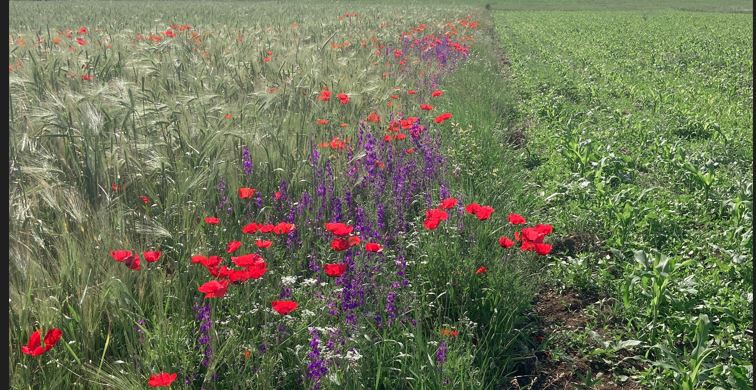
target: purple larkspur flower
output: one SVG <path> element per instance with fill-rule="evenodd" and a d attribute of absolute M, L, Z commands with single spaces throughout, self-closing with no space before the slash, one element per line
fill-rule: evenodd
<path fill-rule="evenodd" d="M 321 378 L 328 373 L 328 369 L 324 360 L 321 356 L 320 349 L 320 340 L 319 333 L 316 328 L 311 328 L 309 331 L 311 337 L 310 344 L 310 351 L 308 354 L 309 363 L 307 369 L 307 377 L 312 383 L 310 389 L 315 390 L 319 389 L 321 384 Z"/>
<path fill-rule="evenodd" d="M 310 158 L 310 162 L 311 162 L 313 166 L 316 166 L 318 163 L 320 159 L 320 154 L 317 149 L 317 145 L 313 145 L 313 146 Z"/>
<path fill-rule="evenodd" d="M 287 287 L 283 287 L 280 293 L 279 294 L 279 299 L 284 299 L 292 297 L 292 292 L 291 288 Z"/>
<path fill-rule="evenodd" d="M 441 341 L 435 354 L 435 359 L 438 365 L 443 365 L 446 361 L 447 357 L 448 347 L 445 341 Z"/>
<path fill-rule="evenodd" d="M 198 347 L 203 349 L 203 360 L 201 361 L 201 365 L 206 368 L 208 367 L 212 358 L 213 354 L 211 343 L 210 333 L 212 325 L 211 312 L 211 307 L 209 302 L 202 305 L 195 304 L 194 309 L 196 314 L 195 318 L 198 323 L 199 321 L 199 330 Z"/>
<path fill-rule="evenodd" d="M 439 191 L 440 199 L 445 199 L 450 197 L 450 195 L 449 191 L 445 185 L 441 183 Z"/>
<path fill-rule="evenodd" d="M 249 149 L 245 144 L 242 149 L 242 157 L 243 171 L 245 175 L 249 176 L 252 174 L 253 166 L 253 165 Z"/>
<path fill-rule="evenodd" d="M 392 290 L 387 293 L 385 310 L 387 314 L 388 322 L 390 323 L 397 318 L 397 308 L 395 304 L 396 300 L 396 292 Z"/>
<path fill-rule="evenodd" d="M 337 221 L 343 220 L 342 219 L 342 210 L 341 199 L 335 196 L 332 200 L 331 208 L 332 220 Z"/>
<path fill-rule="evenodd" d="M 217 207 L 218 211 L 226 210 L 227 214 L 231 214 L 233 210 L 230 203 L 227 195 L 226 186 L 225 180 L 220 179 L 217 186 L 219 197 L 219 203 Z"/>

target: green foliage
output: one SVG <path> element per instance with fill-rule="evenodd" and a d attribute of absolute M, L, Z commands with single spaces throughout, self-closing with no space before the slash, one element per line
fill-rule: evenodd
<path fill-rule="evenodd" d="M 586 11 L 576 12 L 528 11 L 496 13 L 497 27 L 512 68 L 515 89 L 520 97 L 521 122 L 528 125 L 528 149 L 540 163 L 523 167 L 542 194 L 543 212 L 556 216 L 555 227 L 574 243 L 550 269 L 552 284 L 586 290 L 616 302 L 603 314 L 609 337 L 638 340 L 636 364 L 619 368 L 620 356 L 611 358 L 620 373 L 631 375 L 645 386 L 656 388 L 709 388 L 751 380 L 752 344 L 745 330 L 752 328 L 752 310 L 747 292 L 752 289 L 752 128 L 752 20 L 750 15 L 649 10 L 620 12 Z M 591 349 L 584 344 L 583 355 Z"/>

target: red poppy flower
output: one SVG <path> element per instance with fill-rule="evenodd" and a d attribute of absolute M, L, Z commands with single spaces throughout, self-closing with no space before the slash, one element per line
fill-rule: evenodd
<path fill-rule="evenodd" d="M 83 46 L 87 44 L 87 42 L 82 38 L 76 38 L 76 42 L 81 46 Z"/>
<path fill-rule="evenodd" d="M 235 257 L 231 257 L 232 262 L 239 267 L 247 267 L 256 263 L 263 261 L 262 257 L 255 253 L 250 253 L 252 254 L 247 254 L 240 256 Z"/>
<path fill-rule="evenodd" d="M 476 271 L 476 274 L 482 274 L 486 272 L 487 270 L 487 268 L 483 266 L 479 267 Z"/>
<path fill-rule="evenodd" d="M 279 301 L 272 301 L 272 308 L 277 312 L 282 315 L 286 315 L 290 313 L 296 309 L 298 305 L 295 301 L 287 300 L 283 300 Z"/>
<path fill-rule="evenodd" d="M 207 268 L 211 268 L 219 265 L 222 260 L 219 256 L 212 256 L 208 257 L 200 255 L 196 255 L 191 258 L 192 263 L 197 264 L 199 263 Z"/>
<path fill-rule="evenodd" d="M 206 217 L 204 220 L 206 224 L 213 225 L 217 225 L 220 223 L 220 219 L 216 217 Z"/>
<path fill-rule="evenodd" d="M 447 198 L 443 200 L 442 201 L 439 207 L 442 209 L 451 209 L 457 205 L 458 201 L 456 198 Z"/>
<path fill-rule="evenodd" d="M 89 74 L 86 74 L 81 76 L 81 79 L 85 81 L 89 81 L 93 80 L 93 75 Z"/>
<path fill-rule="evenodd" d="M 465 211 L 469 214 L 473 214 L 480 220 L 485 220 L 489 219 L 494 210 L 491 206 L 482 206 L 474 202 L 469 204 L 465 207 Z"/>
<path fill-rule="evenodd" d="M 78 34 L 83 35 L 87 34 L 88 33 L 88 29 L 86 27 L 82 27 L 78 30 Z"/>
<path fill-rule="evenodd" d="M 519 231 L 516 231 L 514 234 L 514 238 L 516 241 L 520 241 L 521 239 L 521 235 Z"/>
<path fill-rule="evenodd" d="M 524 251 L 534 251 L 535 249 L 535 243 L 531 241 L 525 240 L 523 240 L 521 244 L 520 249 Z"/>
<path fill-rule="evenodd" d="M 349 242 L 345 239 L 341 238 L 336 238 L 332 240 L 331 244 L 331 248 L 336 251 L 343 251 L 350 248 Z"/>
<path fill-rule="evenodd" d="M 235 283 L 240 283 L 245 282 L 250 279 L 257 279 L 264 275 L 267 265 L 264 261 L 259 261 L 248 266 L 244 269 L 230 269 L 224 265 L 218 272 L 218 277 L 225 278 L 230 282 Z"/>
<path fill-rule="evenodd" d="M 130 269 L 139 271 L 141 269 L 140 264 L 140 258 L 138 254 L 134 254 L 134 255 L 127 258 L 123 261 Z"/>
<path fill-rule="evenodd" d="M 453 117 L 451 113 L 443 113 L 435 118 L 435 123 L 440 124 L 444 123 L 447 120 L 452 118 Z"/>
<path fill-rule="evenodd" d="M 489 219 L 492 214 L 495 210 L 490 206 L 481 206 L 475 211 L 475 215 L 480 221 Z"/>
<path fill-rule="evenodd" d="M 155 262 L 159 259 L 161 255 L 161 251 L 144 251 L 143 254 L 144 259 L 149 263 Z"/>
<path fill-rule="evenodd" d="M 347 268 L 346 264 L 342 263 L 337 263 L 333 264 L 324 264 L 323 268 L 325 273 L 330 277 L 339 277 L 343 275 Z"/>
<path fill-rule="evenodd" d="M 448 220 L 448 213 L 445 211 L 441 209 L 436 208 L 434 209 L 430 209 L 426 211 L 426 218 L 431 219 Z"/>
<path fill-rule="evenodd" d="M 441 220 L 448 220 L 448 215 L 445 210 L 439 209 L 431 209 L 426 211 L 426 218 L 424 222 L 424 227 L 429 230 L 433 230 L 437 228 Z"/>
<path fill-rule="evenodd" d="M 400 98 L 399 97 L 398 95 L 397 95 L 391 95 L 390 98 L 395 100 Z"/>
<path fill-rule="evenodd" d="M 357 246 L 359 245 L 361 241 L 360 237 L 356 236 L 349 236 L 347 240 L 349 246 L 352 247 Z"/>
<path fill-rule="evenodd" d="M 538 229 L 534 227 L 524 228 L 521 233 L 524 241 L 530 241 L 536 243 L 542 243 L 544 238 L 545 238 L 546 234 L 543 230 Z"/>
<path fill-rule="evenodd" d="M 344 140 L 340 140 L 338 137 L 334 137 L 331 142 L 330 145 L 331 149 L 338 150 L 344 149 L 346 145 L 346 143 Z"/>
<path fill-rule="evenodd" d="M 433 106 L 426 104 L 421 104 L 420 106 L 421 110 L 429 111 L 433 110 Z"/>
<path fill-rule="evenodd" d="M 340 124 L 339 126 L 343 128 L 347 127 L 349 125 L 346 123 L 340 123 Z"/>
<path fill-rule="evenodd" d="M 22 346 L 21 349 L 22 353 L 32 356 L 39 356 L 50 350 L 60 339 L 62 335 L 62 330 L 54 328 L 45 333 L 44 344 L 41 339 L 41 334 L 39 330 L 37 330 L 30 335 L 26 345 Z"/>
<path fill-rule="evenodd" d="M 548 235 L 552 233 L 553 231 L 553 227 L 552 225 L 544 224 L 539 224 L 534 227 L 535 230 L 544 235 Z"/>
<path fill-rule="evenodd" d="M 510 248 L 514 245 L 514 241 L 510 240 L 509 238 L 505 236 L 501 236 L 498 241 L 499 245 L 504 248 Z"/>
<path fill-rule="evenodd" d="M 170 28 L 163 32 L 163 33 L 165 36 L 170 37 L 172 38 L 176 36 L 175 32 Z"/>
<path fill-rule="evenodd" d="M 254 195 L 257 189 L 244 187 L 243 188 L 239 188 L 238 192 L 240 200 L 241 199 L 251 199 Z"/>
<path fill-rule="evenodd" d="M 381 245 L 378 243 L 370 242 L 365 245 L 365 250 L 369 252 L 381 252 L 383 249 L 382 245 Z"/>
<path fill-rule="evenodd" d="M 116 261 L 118 262 L 122 262 L 128 258 L 132 256 L 132 251 L 128 250 L 114 250 L 110 252 L 110 256 Z"/>
<path fill-rule="evenodd" d="M 325 226 L 326 230 L 337 236 L 347 236 L 352 233 L 354 227 L 341 223 L 326 223 Z"/>
<path fill-rule="evenodd" d="M 198 291 L 204 293 L 206 298 L 218 298 L 222 297 L 226 294 L 228 287 L 228 281 L 226 280 L 219 281 L 215 280 L 211 280 L 198 287 Z"/>
<path fill-rule="evenodd" d="M 115 183 L 114 182 L 111 186 L 111 190 L 114 192 L 117 192 L 121 190 L 121 186 Z"/>
<path fill-rule="evenodd" d="M 316 122 L 319 125 L 326 125 L 330 122 L 328 120 L 324 119 L 317 119 Z"/>
<path fill-rule="evenodd" d="M 149 204 L 150 200 L 146 195 L 141 195 L 143 196 L 139 196 L 139 198 L 145 205 Z"/>
<path fill-rule="evenodd" d="M 42 344 L 42 337 L 37 329 L 29 337 L 29 341 L 26 342 L 26 345 L 21 345 L 21 352 L 25 354 L 25 355 L 36 356 L 42 355 L 45 351 L 45 348 Z"/>
<path fill-rule="evenodd" d="M 52 347 L 58 343 L 63 334 L 61 330 L 57 328 L 51 328 L 46 334 L 43 341 L 45 345 L 44 350 L 49 351 Z"/>
<path fill-rule="evenodd" d="M 431 95 L 433 97 L 439 97 L 443 95 L 444 93 L 443 91 L 439 90 L 434 90 Z"/>
<path fill-rule="evenodd" d="M 440 220 L 438 219 L 426 218 L 423 224 L 426 229 L 431 230 L 435 230 L 438 226 L 440 224 Z"/>
<path fill-rule="evenodd" d="M 246 277 L 248 278 L 257 279 L 261 277 L 265 274 L 267 267 L 267 262 L 260 260 L 247 267 L 246 272 Z"/>
<path fill-rule="evenodd" d="M 341 101 L 339 102 L 343 105 L 349 104 L 348 103 L 350 99 L 348 95 L 344 93 L 339 93 L 337 96 L 337 98 Z"/>
<path fill-rule="evenodd" d="M 413 154 L 415 152 L 415 148 L 409 148 L 405 150 L 405 153 L 408 154 Z"/>
<path fill-rule="evenodd" d="M 318 100 L 323 101 L 329 101 L 331 97 L 331 92 L 327 89 L 323 89 L 325 90 L 322 90 L 318 98 Z"/>
<path fill-rule="evenodd" d="M 275 227 L 274 225 L 270 224 L 264 224 L 258 226 L 258 230 L 262 233 L 269 233 L 273 231 Z"/>
<path fill-rule="evenodd" d="M 272 241 L 266 240 L 256 240 L 255 245 L 260 249 L 264 249 L 269 247 L 272 245 Z"/>
<path fill-rule="evenodd" d="M 270 62 L 271 58 L 272 57 L 267 56 L 269 57 L 264 57 L 263 60 L 263 62 L 267 63 Z"/>
<path fill-rule="evenodd" d="M 154 374 L 150 376 L 148 383 L 149 387 L 169 387 L 175 380 L 178 374 L 174 373 L 173 374 L 167 373 L 160 373 L 158 374 Z"/>
<path fill-rule="evenodd" d="M 276 191 L 274 194 L 274 199 L 276 200 L 280 200 L 282 196 L 282 193 L 280 191 Z"/>
<path fill-rule="evenodd" d="M 372 112 L 372 113 L 368 115 L 367 120 L 369 122 L 376 123 L 380 122 L 380 118 L 378 114 L 376 112 Z"/>
<path fill-rule="evenodd" d="M 285 223 L 286 222 L 281 222 L 279 223 L 273 227 L 272 232 L 277 235 L 282 235 L 287 234 L 294 230 L 295 228 L 295 224 Z"/>
<path fill-rule="evenodd" d="M 526 222 L 525 218 L 519 215 L 514 213 L 510 213 L 508 216 L 508 220 L 510 224 L 514 225 L 525 224 Z"/>
<path fill-rule="evenodd" d="M 400 120 L 400 125 L 403 129 L 408 130 L 406 129 L 411 129 L 413 125 L 420 118 L 414 117 L 408 117 L 408 118 Z"/>
<path fill-rule="evenodd" d="M 475 214 L 477 210 L 481 207 L 478 203 L 473 202 L 473 203 L 468 204 L 465 208 L 466 213 L 471 214 Z"/>
<path fill-rule="evenodd" d="M 400 141 L 405 139 L 406 137 L 406 135 L 402 133 L 399 133 L 395 135 L 395 139 Z"/>
<path fill-rule="evenodd" d="M 391 142 L 392 140 L 392 136 L 390 135 L 385 135 L 384 138 L 384 142 Z"/>
<path fill-rule="evenodd" d="M 459 333 L 458 330 L 454 330 L 446 328 L 442 328 L 439 333 L 443 336 L 448 337 L 454 337 L 458 336 Z"/>
<path fill-rule="evenodd" d="M 242 228 L 242 232 L 245 234 L 253 234 L 257 232 L 259 228 L 258 224 L 253 222 L 248 224 L 243 227 Z"/>
<path fill-rule="evenodd" d="M 536 248 L 534 248 L 537 254 L 542 256 L 547 255 L 551 252 L 552 248 L 552 245 L 547 244 L 543 243 L 535 243 L 534 246 Z"/>
<path fill-rule="evenodd" d="M 415 90 L 409 90 L 406 92 L 410 95 L 414 95 L 417 94 L 417 91 Z"/>
<path fill-rule="evenodd" d="M 229 254 L 234 252 L 240 248 L 242 244 L 240 241 L 232 241 L 227 244 L 226 251 Z"/>
<path fill-rule="evenodd" d="M 227 120 L 231 120 L 233 117 L 231 113 L 228 113 L 224 115 L 224 118 Z"/>

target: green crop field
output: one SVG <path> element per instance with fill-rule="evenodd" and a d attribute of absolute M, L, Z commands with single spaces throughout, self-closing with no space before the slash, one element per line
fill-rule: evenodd
<path fill-rule="evenodd" d="M 587 317 L 578 329 L 561 329 L 549 341 L 557 351 L 577 349 L 579 358 L 606 362 L 605 370 L 639 373 L 643 387 L 662 388 L 675 385 L 685 388 L 750 387 L 752 351 L 752 192 L 753 24 L 750 14 L 659 12 L 501 12 L 496 15 L 497 28 L 511 65 L 512 80 L 518 91 L 531 179 L 543 196 L 542 206 L 562 231 L 569 232 L 565 254 L 551 265 L 549 283 L 602 297 L 587 310 Z"/>
<path fill-rule="evenodd" d="M 752 388 L 752 114 L 753 100 L 751 4 L 741 1 L 478 1 L 467 4 L 443 0 L 424 2 L 150 2 L 130 1 L 10 2 L 9 36 L 9 383 L 13 389 L 252 389 L 561 389 L 565 388 L 740 389 Z"/>

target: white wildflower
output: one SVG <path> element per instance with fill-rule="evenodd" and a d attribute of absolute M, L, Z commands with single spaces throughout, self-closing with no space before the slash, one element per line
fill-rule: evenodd
<path fill-rule="evenodd" d="M 348 350 L 345 356 L 345 359 L 351 362 L 357 362 L 362 356 L 358 351 L 354 350 Z"/>

